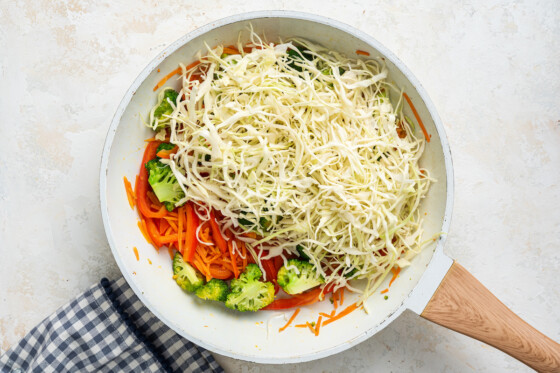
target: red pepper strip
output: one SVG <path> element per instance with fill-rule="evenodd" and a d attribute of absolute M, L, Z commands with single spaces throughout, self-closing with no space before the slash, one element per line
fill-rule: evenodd
<path fill-rule="evenodd" d="M 186 208 L 186 231 L 185 244 L 183 254 L 184 260 L 188 262 L 192 263 L 198 242 L 197 240 L 196 233 L 199 223 L 199 219 L 191 203 L 187 203 Z"/>
<path fill-rule="evenodd" d="M 210 222 L 212 231 L 212 235 L 216 244 L 219 248 L 222 253 L 226 253 L 227 251 L 227 243 L 223 237 L 219 228 L 218 224 L 215 219 L 215 215 L 212 209 L 210 212 Z"/>
<path fill-rule="evenodd" d="M 270 259 L 261 259 L 260 261 L 263 269 L 264 269 L 266 276 L 266 281 L 273 282 L 275 289 L 275 293 L 278 293 L 279 289 L 277 282 L 277 274 L 279 267 L 276 266 L 277 258 L 279 258 L 283 265 L 282 257 L 275 257 Z M 259 246 L 255 249 L 258 256 L 264 255 L 261 248 Z"/>
<path fill-rule="evenodd" d="M 309 305 L 315 303 L 320 300 L 321 288 L 319 287 L 308 291 L 308 292 L 292 296 L 291 298 L 287 298 L 277 299 L 267 306 L 262 309 L 264 310 L 281 310 L 295 307 L 299 307 Z M 327 286 L 323 292 L 324 296 L 332 291 L 332 286 Z"/>
<path fill-rule="evenodd" d="M 161 218 L 167 215 L 166 207 L 162 205 L 160 209 L 156 212 L 150 209 L 150 204 L 147 198 L 147 193 L 149 188 L 148 177 L 148 172 L 145 167 L 145 164 L 156 156 L 157 147 L 161 144 L 161 141 L 150 141 L 147 146 L 142 161 L 139 174 L 138 181 L 135 186 L 135 192 L 137 199 L 137 205 L 140 212 L 145 218 Z"/>
<path fill-rule="evenodd" d="M 278 256 L 274 257 L 274 266 L 277 272 L 284 264 L 284 262 L 281 256 Z"/>
<path fill-rule="evenodd" d="M 160 236 L 157 228 L 154 222 L 151 218 L 145 218 L 147 230 L 147 232 L 157 249 L 159 249 L 162 245 L 161 240 L 161 236 Z"/>
<path fill-rule="evenodd" d="M 275 289 L 275 293 L 278 293 L 279 289 L 279 287 L 277 283 L 277 270 L 275 267 L 274 263 L 274 259 L 262 259 L 261 263 L 266 273 L 266 281 L 272 282 L 274 285 Z"/>

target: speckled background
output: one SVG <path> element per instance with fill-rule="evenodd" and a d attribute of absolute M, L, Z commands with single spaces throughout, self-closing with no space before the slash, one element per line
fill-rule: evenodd
<path fill-rule="evenodd" d="M 119 273 L 104 235 L 99 206 L 98 174 L 103 142 L 111 118 L 126 89 L 141 70 L 164 47 L 186 33 L 215 19 L 250 10 L 283 9 L 313 12 L 345 22 L 370 34 L 398 55 L 424 85 L 443 119 L 452 148 L 456 179 L 455 209 L 446 252 L 468 269 L 517 314 L 554 339 L 560 340 L 560 5 L 557 0 L 529 1 L 388 1 L 212 1 L 13 1 L 1 0 L 0 5 L 0 135 L 3 143 L 0 161 L 0 350 L 6 350 L 43 318 L 103 276 L 116 277 Z M 265 366 L 216 356 L 228 372 L 339 372 L 374 371 L 466 372 L 528 371 L 522 364 L 490 347 L 406 313 L 383 331 L 349 351 L 315 362 L 284 366 Z"/>

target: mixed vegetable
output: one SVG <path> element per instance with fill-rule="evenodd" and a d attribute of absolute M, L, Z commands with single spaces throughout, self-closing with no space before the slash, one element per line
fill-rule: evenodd
<path fill-rule="evenodd" d="M 146 239 L 157 248 L 166 246 L 173 255 L 173 277 L 180 288 L 202 299 L 224 303 L 225 307 L 238 311 L 279 310 L 304 306 L 324 299 L 327 294 L 345 289 L 362 294 L 362 300 L 341 312 L 352 312 L 393 272 L 393 280 L 423 245 L 418 206 L 432 180 L 417 164 L 425 142 L 415 137 L 413 122 L 402 114 L 401 96 L 408 102 L 428 142 L 429 137 L 409 97 L 402 93 L 395 108 L 389 99 L 389 90 L 396 89 L 386 81 L 387 70 L 376 62 L 350 59 L 304 40 L 297 40 L 277 45 L 263 43 L 252 33 L 253 41 L 245 47 L 221 46 L 209 50 L 207 56 L 166 76 L 153 90 L 159 89 L 175 74 L 182 75 L 181 91 L 166 87 L 159 92 L 157 103 L 151 111 L 148 126 L 156 132 L 154 138 L 148 140 L 134 191 L 125 178 L 125 185 L 131 206 L 137 205 L 140 218 L 139 226 Z M 367 280 L 365 289 L 360 289 L 349 282 L 355 279 Z M 333 314 L 324 318 L 313 331 L 336 318 Z"/>

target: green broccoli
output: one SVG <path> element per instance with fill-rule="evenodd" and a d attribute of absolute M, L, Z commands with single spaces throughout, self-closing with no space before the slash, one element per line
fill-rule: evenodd
<path fill-rule="evenodd" d="M 270 231 L 274 219 L 278 224 L 283 218 L 283 216 L 259 217 L 259 223 L 257 226 L 255 217 L 251 213 L 251 216 L 247 218 L 239 218 L 238 222 L 243 228 L 250 229 L 260 235 L 266 235 L 266 233 Z M 249 214 L 245 211 L 241 211 L 241 215 L 242 214 L 246 216 Z M 268 211 L 265 207 L 263 211 Z"/>
<path fill-rule="evenodd" d="M 163 203 L 169 211 L 173 211 L 179 201 L 185 197 L 185 195 L 170 167 L 170 166 L 164 164 L 156 158 L 146 163 L 145 166 L 149 173 L 148 181 L 159 201 Z"/>
<path fill-rule="evenodd" d="M 183 258 L 181 254 L 177 252 L 174 257 L 172 266 L 173 268 L 174 278 L 178 285 L 184 290 L 188 292 L 193 292 L 202 286 L 203 286 L 204 280 L 201 274 L 194 268 L 183 260 Z"/>
<path fill-rule="evenodd" d="M 278 272 L 277 279 L 278 284 L 287 294 L 298 294 L 324 283 L 324 279 L 318 275 L 314 269 L 313 265 L 309 262 L 297 259 L 291 259 L 283 266 L 282 266 Z M 288 267 L 295 267 L 297 270 L 293 268 Z"/>
<path fill-rule="evenodd" d="M 216 301 L 225 302 L 229 291 L 228 285 L 225 281 L 217 279 L 212 279 L 204 285 L 200 287 L 196 290 L 196 295 L 202 299 L 207 300 L 212 300 Z"/>
<path fill-rule="evenodd" d="M 162 129 L 168 121 L 167 116 L 171 115 L 173 111 L 173 108 L 169 101 L 175 103 L 177 99 L 179 93 L 169 87 L 163 91 L 163 95 L 161 96 L 161 100 L 158 105 L 154 111 L 154 123 L 151 124 L 154 125 L 157 119 L 158 126 L 154 129 L 157 131 Z"/>
<path fill-rule="evenodd" d="M 175 148 L 175 145 L 174 145 L 170 143 L 162 143 L 157 147 L 156 152 L 157 153 L 158 153 L 162 150 L 171 150 Z"/>
<path fill-rule="evenodd" d="M 345 278 L 350 278 L 354 277 L 357 272 L 358 272 L 357 268 L 353 268 L 352 270 L 345 274 L 344 275 Z"/>
<path fill-rule="evenodd" d="M 297 250 L 300 258 L 301 258 L 301 260 L 309 261 L 310 259 L 310 257 L 306 254 L 304 250 L 304 246 L 298 244 L 296 247 Z"/>
<path fill-rule="evenodd" d="M 263 282 L 258 280 L 262 277 L 262 272 L 256 264 L 249 264 L 239 278 L 231 280 L 231 291 L 228 295 L 225 303 L 226 307 L 240 311 L 256 311 L 270 304 L 274 299 L 274 285 L 270 282 Z"/>
<path fill-rule="evenodd" d="M 294 47 L 297 49 L 290 49 L 287 51 L 289 63 L 287 64 L 293 69 L 294 69 L 299 72 L 302 72 L 302 67 L 296 64 L 296 61 L 304 59 L 309 60 L 311 59 L 311 55 L 309 55 L 309 50 L 306 49 L 302 47 Z"/>

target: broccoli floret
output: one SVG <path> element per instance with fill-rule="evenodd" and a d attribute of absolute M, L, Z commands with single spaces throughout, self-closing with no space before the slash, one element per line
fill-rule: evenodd
<path fill-rule="evenodd" d="M 176 253 L 174 257 L 172 266 L 175 280 L 180 287 L 184 290 L 188 292 L 193 292 L 202 286 L 203 286 L 204 280 L 201 274 L 194 268 L 184 261 L 182 256 L 180 253 Z"/>
<path fill-rule="evenodd" d="M 249 264 L 239 278 L 231 280 L 231 291 L 228 295 L 225 303 L 226 307 L 240 311 L 256 311 L 270 304 L 274 299 L 274 285 L 270 282 L 263 282 L 258 280 L 262 277 L 262 272 L 256 264 Z"/>
<path fill-rule="evenodd" d="M 211 279 L 210 281 L 196 290 L 196 295 L 201 298 L 205 300 L 212 300 L 216 301 L 225 302 L 229 291 L 228 285 L 225 281 L 217 279 Z"/>
<path fill-rule="evenodd" d="M 164 164 L 157 159 L 154 159 L 144 164 L 149 173 L 148 181 L 159 201 L 164 204 L 169 211 L 173 211 L 179 201 L 185 197 L 185 195 L 170 167 Z"/>
<path fill-rule="evenodd" d="M 310 259 L 310 257 L 305 253 L 304 248 L 303 246 L 298 244 L 296 247 L 297 250 L 301 259 L 302 260 L 309 261 Z"/>
<path fill-rule="evenodd" d="M 270 231 L 274 219 L 277 224 L 283 219 L 283 216 L 260 217 L 258 226 L 256 223 L 256 219 L 253 215 L 243 211 L 240 213 L 246 216 L 249 215 L 249 218 L 238 218 L 238 224 L 247 229 L 250 229 L 255 232 L 263 236 Z"/>
<path fill-rule="evenodd" d="M 301 60 L 303 59 L 310 60 L 312 56 L 309 54 L 309 50 L 306 49 L 298 46 L 297 49 L 289 49 L 287 52 L 289 61 L 288 66 L 299 72 L 302 72 L 302 67 L 298 66 L 296 63 L 297 60 Z"/>
<path fill-rule="evenodd" d="M 324 283 L 324 279 L 322 277 L 318 276 L 311 263 L 297 259 L 291 259 L 283 266 L 282 266 L 278 272 L 277 279 L 278 284 L 287 294 L 298 294 Z"/>
<path fill-rule="evenodd" d="M 162 150 L 171 150 L 175 148 L 175 145 L 174 145 L 170 143 L 162 143 L 157 147 L 156 152 L 157 153 L 158 153 Z"/>
<path fill-rule="evenodd" d="M 345 274 L 344 275 L 345 278 L 352 278 L 357 272 L 358 271 L 357 268 L 353 268 L 352 270 Z"/>
<path fill-rule="evenodd" d="M 157 131 L 162 129 L 169 120 L 165 116 L 171 115 L 173 111 L 173 108 L 169 101 L 175 103 L 178 96 L 178 92 L 170 88 L 163 90 L 163 95 L 158 105 L 154 111 L 154 123 L 157 118 L 158 126 L 154 129 Z"/>

